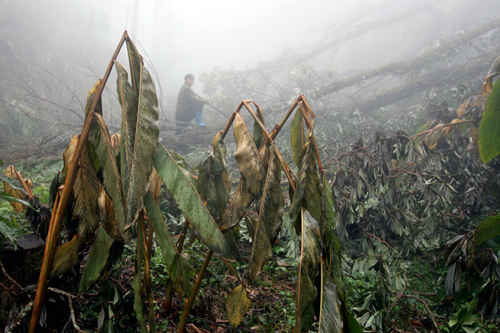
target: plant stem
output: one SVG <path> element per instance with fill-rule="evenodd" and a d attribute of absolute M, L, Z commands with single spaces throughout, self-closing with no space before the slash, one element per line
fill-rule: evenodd
<path fill-rule="evenodd" d="M 98 89 L 96 93 L 87 118 L 84 124 L 71 162 L 68 169 L 65 180 L 65 184 L 63 188 L 60 201 L 58 205 L 54 205 L 54 209 L 49 228 L 49 233 L 47 237 L 47 241 L 36 293 L 30 325 L 29 333 L 35 333 L 37 329 L 48 281 L 49 272 L 51 267 L 57 239 L 59 235 L 59 231 L 67 203 L 77 174 L 78 166 L 82 151 L 87 138 L 95 110 L 114 63 L 123 44 L 128 38 L 128 33 L 125 31 L 109 64 L 103 79 L 100 81 Z"/>
<path fill-rule="evenodd" d="M 190 296 L 188 300 L 186 300 L 182 314 L 177 331 L 178 333 L 183 333 L 185 328 L 191 307 L 194 302 L 202 280 L 208 267 L 208 265 L 214 252 L 210 250 L 199 273 L 198 277 L 196 281 Z"/>
<path fill-rule="evenodd" d="M 171 279 L 170 278 L 165 298 L 163 305 L 165 309 L 165 310 L 169 311 L 171 309 L 171 305 L 173 296 L 173 280 Z M 177 247 L 179 253 L 181 253 L 183 247 L 184 241 L 186 237 L 187 231 L 189 227 L 189 222 L 185 221 L 183 228 L 183 229 L 178 240 Z"/>

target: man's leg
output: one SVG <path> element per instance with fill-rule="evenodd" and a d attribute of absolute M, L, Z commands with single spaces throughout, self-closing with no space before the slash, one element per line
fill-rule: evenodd
<path fill-rule="evenodd" d="M 201 121 L 202 116 L 202 112 L 200 111 L 198 112 L 196 112 L 196 122 L 197 126 L 201 127 L 205 127 L 208 126 Z"/>
<path fill-rule="evenodd" d="M 202 105 L 198 108 L 200 109 L 195 110 L 195 117 L 197 126 L 202 127 L 206 127 L 207 125 L 203 123 L 201 119 L 202 117 L 203 105 Z"/>

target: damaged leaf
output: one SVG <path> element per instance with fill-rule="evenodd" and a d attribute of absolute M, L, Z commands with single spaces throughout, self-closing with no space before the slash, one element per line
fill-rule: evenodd
<path fill-rule="evenodd" d="M 226 309 L 228 314 L 228 318 L 232 326 L 238 326 L 243 320 L 243 318 L 248 311 L 251 301 L 247 296 L 247 292 L 243 285 L 239 284 L 228 297 L 226 303 Z"/>
<path fill-rule="evenodd" d="M 282 220 L 284 204 L 284 198 L 280 187 L 281 173 L 281 167 L 276 153 L 272 150 L 263 191 L 256 232 L 251 254 L 250 258 L 249 279 L 251 281 L 260 274 L 262 267 L 272 256 L 272 245 L 278 233 Z"/>
<path fill-rule="evenodd" d="M 181 169 L 170 152 L 167 151 L 162 145 L 158 143 L 158 152 L 154 161 L 155 166 L 159 174 L 166 186 L 172 194 L 182 212 L 186 218 L 198 233 L 198 235 L 201 239 L 210 249 L 224 258 L 230 259 L 235 257 L 227 243 L 222 233 L 205 205 L 203 200 L 200 196 L 190 180 Z"/>
<path fill-rule="evenodd" d="M 236 113 L 233 130 L 235 139 L 237 144 L 237 149 L 234 154 L 237 164 L 243 179 L 244 179 L 249 192 L 255 197 L 259 197 L 261 192 L 262 184 L 264 180 L 265 172 L 264 164 L 250 132 L 243 119 L 239 113 Z"/>

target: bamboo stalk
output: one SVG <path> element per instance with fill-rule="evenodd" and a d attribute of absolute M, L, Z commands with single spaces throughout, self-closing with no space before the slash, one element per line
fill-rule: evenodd
<path fill-rule="evenodd" d="M 178 333 L 183 333 L 186 325 L 189 314 L 196 297 L 196 295 L 203 279 L 209 263 L 214 252 L 210 250 L 199 273 L 198 277 L 193 288 L 190 296 L 188 300 L 186 300 L 182 314 L 177 331 Z"/>
<path fill-rule="evenodd" d="M 54 205 L 55 208 L 52 215 L 47 238 L 46 246 L 35 299 L 30 326 L 29 333 L 35 333 L 37 329 L 48 281 L 48 277 L 52 263 L 55 247 L 59 234 L 61 224 L 65 210 L 77 173 L 77 169 L 83 148 L 86 141 L 87 137 L 97 104 L 100 99 L 103 90 L 112 69 L 114 62 L 118 55 L 124 42 L 128 39 L 128 33 L 125 31 L 115 51 L 106 71 L 103 79 L 99 81 L 99 86 L 90 109 L 88 116 L 83 126 L 81 135 L 80 136 L 65 179 L 65 185 L 63 188 L 60 200 L 57 205 Z"/>

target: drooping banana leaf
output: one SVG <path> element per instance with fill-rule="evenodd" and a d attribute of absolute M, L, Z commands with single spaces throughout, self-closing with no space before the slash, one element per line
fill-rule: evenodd
<path fill-rule="evenodd" d="M 340 303 L 341 312 L 340 312 L 344 327 L 349 327 L 350 332 L 363 332 L 362 327 L 352 315 L 347 308 L 347 303 L 344 284 L 341 271 L 341 245 L 335 230 L 335 217 L 334 198 L 326 177 L 323 174 L 324 206 L 324 217 L 325 221 L 322 232 L 324 241 L 324 256 L 326 261 L 324 271 L 329 274 L 328 283 L 323 285 L 327 287 L 333 282 L 337 295 L 331 296 Z M 329 313 L 328 308 L 323 308 L 322 313 L 330 319 L 334 314 Z M 332 302 L 332 300 L 325 299 L 330 293 L 323 289 L 322 294 L 325 302 Z"/>
<path fill-rule="evenodd" d="M 290 129 L 290 135 L 292 151 L 293 158 L 296 165 L 300 168 L 300 159 L 304 146 L 305 141 L 304 134 L 304 123 L 301 111 L 296 111 L 295 115 L 292 122 Z"/>
<path fill-rule="evenodd" d="M 112 200 L 109 196 L 104 189 L 102 189 L 99 198 L 99 205 L 101 221 L 101 224 L 110 237 L 112 237 L 114 240 L 122 242 L 123 240 L 122 231 L 116 217 L 116 211 Z"/>
<path fill-rule="evenodd" d="M 120 231 L 122 232 L 125 225 L 125 216 L 123 204 L 123 199 L 120 175 L 116 161 L 113 146 L 112 148 L 111 138 L 104 120 L 99 114 L 95 114 L 95 118 L 100 129 L 99 140 L 96 145 L 95 150 L 103 175 L 103 181 L 105 189 L 113 203 L 116 219 L 120 227 Z"/>
<path fill-rule="evenodd" d="M 141 67 L 143 67 L 143 59 L 136 47 L 134 43 L 129 39 L 127 39 L 127 52 L 129 61 L 129 65 L 131 70 L 131 84 L 135 91 L 140 90 L 140 87 L 142 78 L 140 74 L 141 72 Z"/>
<path fill-rule="evenodd" d="M 317 203 L 322 203 L 322 195 L 318 172 L 314 143 L 313 125 L 312 124 L 308 132 L 306 144 L 304 146 L 303 155 L 301 159 L 301 165 L 299 174 L 299 178 L 295 193 L 293 195 L 290 211 L 290 216 L 295 223 L 295 227 L 299 235 L 300 233 L 300 220 L 298 219 L 298 215 L 302 206 L 307 209 L 314 218 L 318 221 L 322 222 L 322 205 Z"/>
<path fill-rule="evenodd" d="M 115 66 L 117 73 L 117 88 L 118 98 L 122 108 L 122 119 L 120 139 L 120 170 L 123 193 L 124 197 L 128 192 L 128 188 L 129 184 L 131 159 L 133 155 L 133 147 L 135 140 L 135 125 L 137 122 L 138 94 L 133 89 L 128 80 L 128 74 L 124 67 L 119 63 L 115 61 Z"/>
<path fill-rule="evenodd" d="M 244 121 L 242 116 L 237 112 L 233 124 L 233 129 L 235 140 L 237 145 L 237 149 L 234 154 L 237 165 L 243 179 L 244 179 L 249 192 L 256 198 L 260 196 L 265 174 L 265 167 L 261 157 L 250 132 Z"/>
<path fill-rule="evenodd" d="M 219 221 L 230 198 L 231 182 L 230 183 L 229 173 L 218 158 L 212 153 L 201 165 L 197 181 L 197 188 L 200 195 L 206 202 L 209 211 L 215 221 Z M 240 255 L 238 247 L 234 235 L 231 231 L 228 231 L 223 233 L 225 239 L 232 252 L 236 255 L 236 259 L 241 262 L 243 260 Z"/>
<path fill-rule="evenodd" d="M 56 248 L 51 268 L 49 275 L 49 279 L 52 278 L 57 277 L 65 273 L 73 267 L 78 263 L 78 258 L 79 248 L 81 244 L 81 239 L 76 234 L 71 241 L 67 242 Z"/>
<path fill-rule="evenodd" d="M 85 292 L 90 286 L 93 283 L 98 279 L 109 261 L 110 255 L 110 250 L 114 242 L 114 239 L 110 237 L 106 231 L 101 226 L 98 231 L 95 239 L 92 245 L 91 250 L 83 271 L 79 286 L 79 294 Z"/>
<path fill-rule="evenodd" d="M 125 115 L 122 119 L 122 154 L 127 156 L 122 157 L 122 164 L 127 164 L 127 166 L 122 165 L 122 182 L 124 191 L 125 213 L 126 228 L 134 222 L 143 206 L 143 198 L 149 187 L 149 176 L 153 167 L 153 160 L 156 153 L 156 142 L 158 138 L 159 130 L 158 118 L 159 114 L 157 97 L 153 80 L 147 69 L 143 67 L 142 58 L 137 65 L 131 58 L 129 48 L 129 57 L 132 69 L 131 74 L 133 81 L 140 77 L 137 87 L 133 85 L 131 89 L 124 80 L 127 76 L 125 69 L 116 62 L 119 80 L 119 98 L 122 102 L 122 109 Z M 137 97 L 137 107 L 134 108 L 135 103 L 134 92 Z M 132 123 L 134 117 L 131 113 L 136 114 L 136 122 Z M 130 103 L 125 102 L 128 97 Z"/>
<path fill-rule="evenodd" d="M 333 246 L 335 255 L 340 256 L 340 244 L 337 236 L 335 232 L 335 203 L 333 195 L 329 184 L 327 179 L 323 173 L 322 177 L 323 185 L 324 215 L 323 213 L 325 223 L 323 225 L 323 230 L 322 230 L 325 247 Z"/>
<path fill-rule="evenodd" d="M 272 256 L 272 244 L 276 237 L 280 228 L 283 214 L 284 200 L 280 186 L 281 176 L 281 166 L 275 151 L 271 148 L 270 160 L 265 181 L 257 225 L 255 239 L 253 243 L 252 252 L 250 257 L 249 280 L 251 281 L 260 274 L 262 267 Z"/>
<path fill-rule="evenodd" d="M 190 179 L 176 162 L 175 157 L 158 142 L 158 151 L 154 161 L 154 165 L 163 181 L 178 204 L 179 208 L 186 218 L 197 232 L 202 241 L 214 252 L 227 259 L 232 259 L 236 257 L 228 245 L 221 231 L 211 215 Z"/>
<path fill-rule="evenodd" d="M 224 211 L 230 197 L 231 184 L 228 171 L 224 167 L 220 160 L 212 154 L 201 164 L 198 176 L 197 185 L 198 191 L 201 196 L 207 203 L 207 207 L 215 220 L 217 221 Z"/>
<path fill-rule="evenodd" d="M 319 266 L 321 255 L 321 236 L 319 224 L 305 208 L 301 207 L 300 212 L 300 218 L 302 234 L 301 235 L 301 255 L 299 265 L 297 293 L 296 324 L 296 332 L 307 332 L 314 321 L 315 313 L 313 303 L 318 294 L 314 281 L 319 272 Z"/>
<path fill-rule="evenodd" d="M 223 165 L 224 168 L 226 165 L 225 158 L 227 150 L 227 148 L 224 142 L 224 140 L 222 136 L 222 131 L 219 131 L 214 137 L 212 142 L 213 152 L 213 153 L 217 159 L 219 159 Z"/>
<path fill-rule="evenodd" d="M 263 141 L 263 134 L 262 129 L 255 120 L 254 122 L 253 133 L 253 137 L 256 147 L 260 148 L 261 145 Z M 263 125 L 265 125 L 264 117 L 262 112 L 260 108 L 257 108 L 256 117 L 260 120 Z"/>
<path fill-rule="evenodd" d="M 183 289 L 186 295 L 190 295 L 191 289 L 190 278 L 195 275 L 195 271 L 183 256 L 181 256 L 174 242 L 163 219 L 160 211 L 150 191 L 148 192 L 143 200 L 151 223 L 157 236 L 156 238 L 159 244 L 166 267 L 174 282 L 181 278 Z"/>
<path fill-rule="evenodd" d="M 319 328 L 318 332 L 323 333 L 340 333 L 344 332 L 359 333 L 363 333 L 363 328 L 354 317 L 347 309 L 342 295 L 344 295 L 344 286 L 337 284 L 329 274 L 328 269 L 324 262 L 321 265 L 321 272 L 322 276 L 321 283 L 321 296 L 319 314 Z"/>
<path fill-rule="evenodd" d="M 233 195 L 229 205 L 225 212 L 220 224 L 219 223 L 220 229 L 224 231 L 231 228 L 238 223 L 250 204 L 253 202 L 254 198 L 247 188 L 246 182 L 242 177 L 239 182 L 235 192 Z"/>
<path fill-rule="evenodd" d="M 99 169 L 99 164 L 97 161 L 94 149 L 96 142 L 98 139 L 98 135 L 99 129 L 98 131 L 97 121 L 95 117 L 93 117 L 92 120 L 87 137 L 87 141 L 89 142 L 89 151 L 91 159 L 97 172 Z M 89 91 L 85 108 L 85 120 L 89 116 L 93 102 L 97 92 L 101 80 L 98 80 L 91 90 Z M 99 99 L 94 110 L 94 115 L 98 114 L 102 116 L 102 106 L 101 99 Z"/>
<path fill-rule="evenodd" d="M 319 332 L 330 333 L 342 333 L 344 324 L 342 318 L 342 308 L 341 310 L 342 303 L 337 292 L 337 288 L 324 263 L 321 263 L 321 287 L 320 299 Z"/>
<path fill-rule="evenodd" d="M 233 227 L 239 222 L 243 215 L 254 199 L 253 195 L 250 193 L 245 181 L 244 178 L 240 178 L 236 191 L 235 191 L 219 225 L 222 231 L 228 230 Z M 267 167 L 267 161 L 269 158 L 269 150 L 262 146 L 259 151 L 259 155 L 260 155 L 265 167 Z"/>
<path fill-rule="evenodd" d="M 82 218 L 78 228 L 78 233 L 83 242 L 91 235 L 93 235 L 99 223 L 99 215 L 98 198 L 102 187 L 98 181 L 95 169 L 89 153 L 88 145 L 84 145 L 80 159 L 80 163 L 74 183 L 73 188 L 73 195 L 75 200 L 75 204 L 73 210 L 73 215 Z M 70 141 L 63 155 L 64 165 L 62 173 L 65 177 L 69 166 L 72 160 L 78 140 L 79 136 L 75 134 Z"/>

